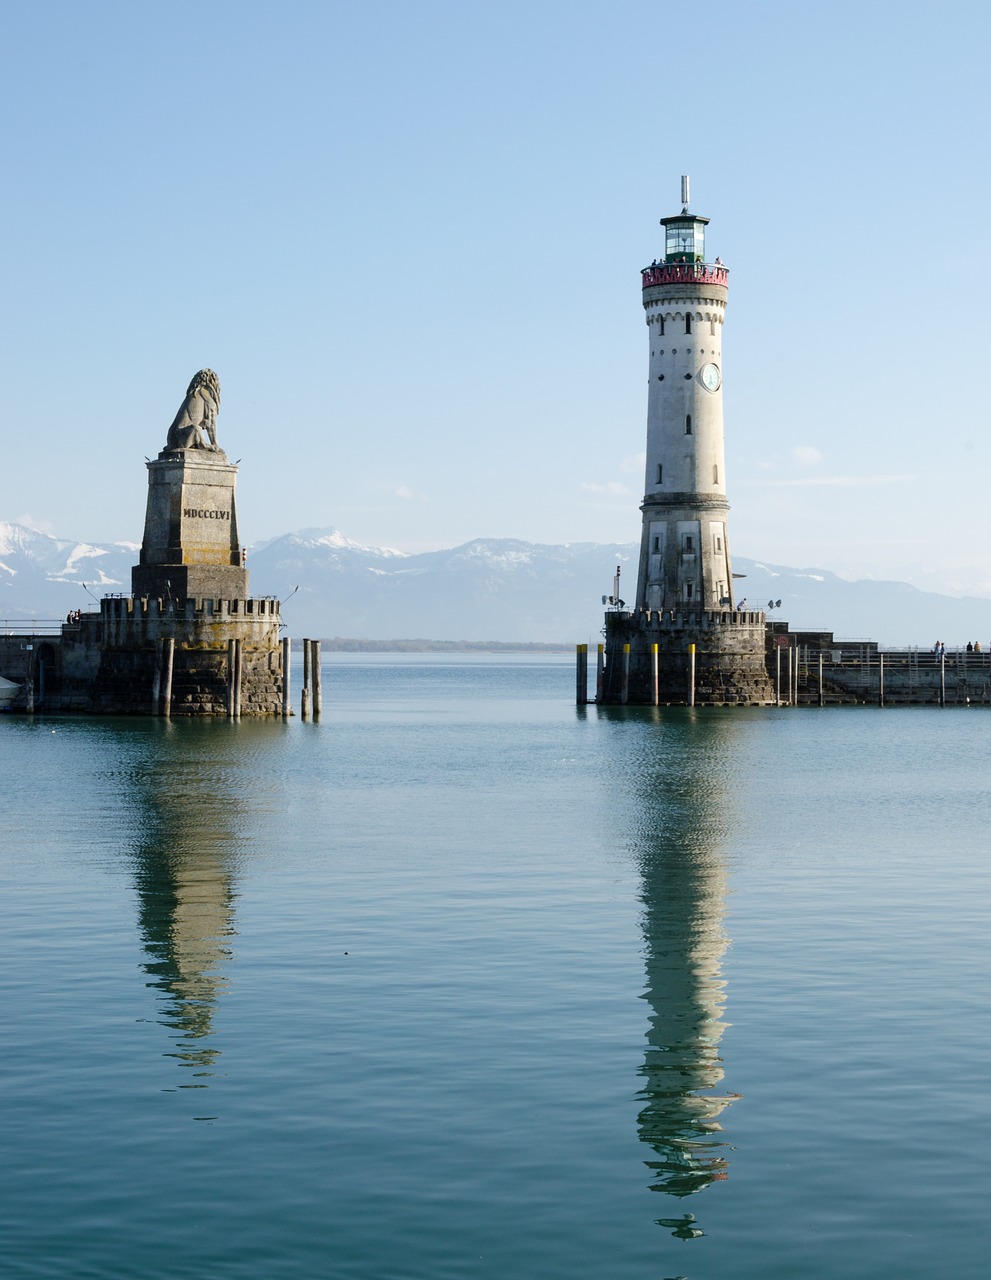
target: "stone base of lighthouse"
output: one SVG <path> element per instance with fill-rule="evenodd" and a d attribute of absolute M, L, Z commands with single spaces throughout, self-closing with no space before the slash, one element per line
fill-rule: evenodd
<path fill-rule="evenodd" d="M 654 701 L 653 645 L 658 645 L 657 702 L 666 705 L 765 705 L 774 703 L 774 688 L 767 669 L 765 613 L 756 611 L 641 611 L 612 611 L 605 615 L 605 666 L 600 700 L 606 704 L 652 705 Z M 693 683 L 691 644 L 695 646 Z"/>

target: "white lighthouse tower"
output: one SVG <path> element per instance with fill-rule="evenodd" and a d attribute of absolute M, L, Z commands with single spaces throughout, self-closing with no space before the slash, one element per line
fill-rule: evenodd
<path fill-rule="evenodd" d="M 643 300 L 650 341 L 646 464 L 641 551 L 636 602 L 638 609 L 731 609 L 733 596 L 726 521 L 729 506 L 726 495 L 722 398 L 722 336 L 729 273 L 720 261 L 706 263 L 704 231 L 710 219 L 689 213 L 688 177 L 682 178 L 682 213 L 660 219 L 665 229 L 664 257 L 643 270 Z"/>
<path fill-rule="evenodd" d="M 722 339 L 729 273 L 719 257 L 707 262 L 705 235 L 709 219 L 690 212 L 688 177 L 682 177 L 682 213 L 660 219 L 665 232 L 663 255 L 642 270 L 642 300 L 648 328 L 650 353 L 645 482 L 641 547 L 635 605 L 630 611 L 618 600 L 606 615 L 605 667 L 601 698 L 606 702 L 755 704 L 771 700 L 765 653 L 765 617 L 760 611 L 739 610 L 734 597 L 727 524 L 728 510 L 724 457 Z"/>

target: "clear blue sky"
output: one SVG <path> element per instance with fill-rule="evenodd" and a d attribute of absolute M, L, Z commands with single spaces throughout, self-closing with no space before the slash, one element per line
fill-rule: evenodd
<path fill-rule="evenodd" d="M 415 550 L 497 535 L 547 542 L 633 540 L 639 535 L 648 350 L 638 271 L 661 251 L 659 217 L 679 210 L 679 175 L 691 174 L 693 208 L 711 217 L 708 247 L 732 268 L 723 362 L 732 543 L 735 553 L 865 575 L 908 577 L 937 589 L 991 588 L 987 551 L 988 74 L 989 8 L 975 3 L 715 3 L 691 7 L 653 3 L 462 2 L 118 3 L 39 0 L 3 6 L 3 419 L 0 514 L 76 540 L 140 540 L 145 496 L 144 455 L 155 456 L 193 371 L 210 365 L 222 379 L 221 443 L 240 467 L 240 525 L 247 542 L 308 526 L 336 527 L 355 540 Z"/>

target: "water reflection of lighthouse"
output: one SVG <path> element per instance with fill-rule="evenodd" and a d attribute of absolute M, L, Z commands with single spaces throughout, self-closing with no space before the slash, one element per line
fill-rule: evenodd
<path fill-rule="evenodd" d="M 721 852 L 726 836 L 729 741 L 735 731 L 731 719 L 686 711 L 641 726 L 643 753 L 635 768 L 638 819 L 632 845 L 641 870 L 646 973 L 645 998 L 651 1007 L 640 1094 L 639 1133 L 652 1152 L 647 1164 L 653 1190 L 683 1199 L 728 1176 L 730 1150 L 719 1117 L 738 1095 L 721 1089 L 725 1071 L 719 1048 L 724 1029 L 725 984 L 720 966 L 729 941 L 724 929 L 726 869 Z M 684 1238 L 701 1234 L 690 1213 L 658 1220 Z"/>

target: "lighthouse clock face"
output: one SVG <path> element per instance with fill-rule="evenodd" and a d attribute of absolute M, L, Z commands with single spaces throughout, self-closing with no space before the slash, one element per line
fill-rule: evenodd
<path fill-rule="evenodd" d="M 720 369 L 713 363 L 708 363 L 701 368 L 699 376 L 702 384 L 709 392 L 714 392 L 719 388 L 721 381 Z"/>

